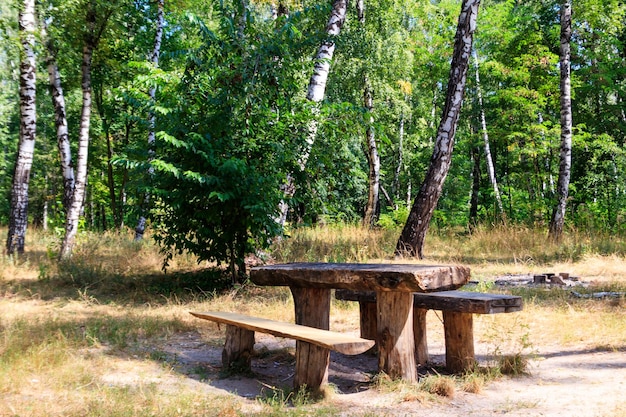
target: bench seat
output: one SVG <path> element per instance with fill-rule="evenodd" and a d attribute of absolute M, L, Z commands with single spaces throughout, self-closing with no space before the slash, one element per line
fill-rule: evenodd
<path fill-rule="evenodd" d="M 416 363 L 421 364 L 428 362 L 428 353 L 426 331 L 426 314 L 428 310 L 441 310 L 443 314 L 446 354 L 446 367 L 452 372 L 463 372 L 471 369 L 475 363 L 473 336 L 473 314 L 493 314 L 517 312 L 523 310 L 523 303 L 521 297 L 508 295 L 458 291 L 443 291 L 428 293 L 414 293 L 413 328 L 416 352 Z M 358 301 L 360 306 L 361 324 L 361 337 L 377 340 L 377 320 L 376 293 L 372 291 L 356 291 L 339 289 L 335 291 L 335 298 L 340 300 L 353 301 Z"/>
<path fill-rule="evenodd" d="M 444 310 L 477 314 L 488 314 L 507 313 L 519 311 L 523 309 L 522 297 L 499 294 L 482 293 L 463 291 L 440 291 L 442 292 L 420 293 L 414 293 L 414 308 L 420 308 L 430 310 Z M 339 289 L 335 293 L 336 299 L 350 301 L 369 302 L 376 303 L 376 293 L 373 291 L 359 291 Z"/>
<path fill-rule="evenodd" d="M 347 355 L 357 355 L 365 352 L 374 345 L 374 341 L 355 337 L 347 334 L 330 331 L 292 323 L 280 322 L 272 320 L 228 312 L 190 312 L 196 317 L 216 322 L 232 325 L 254 331 L 270 334 L 274 336 L 299 340 L 317 345 Z"/>
<path fill-rule="evenodd" d="M 371 340 L 340 333 L 297 324 L 282 322 L 230 312 L 189 312 L 195 317 L 227 325 L 226 339 L 222 356 L 223 366 L 227 369 L 249 370 L 254 341 L 254 332 L 260 332 L 296 340 L 296 372 L 294 378 L 295 389 L 305 386 L 314 393 L 320 393 L 328 378 L 328 368 L 330 360 L 330 350 L 349 355 L 356 355 L 365 352 L 373 347 L 375 342 Z M 320 349 L 311 349 L 311 344 L 320 347 L 323 354 L 319 355 Z"/>

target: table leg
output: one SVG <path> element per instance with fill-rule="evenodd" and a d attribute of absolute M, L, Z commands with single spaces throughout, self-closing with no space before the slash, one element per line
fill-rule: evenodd
<path fill-rule="evenodd" d="M 446 353 L 446 366 L 449 371 L 456 373 L 468 371 L 474 367 L 475 363 L 475 358 L 473 338 L 473 315 L 470 313 L 461 313 L 443 310 L 443 315 Z"/>
<path fill-rule="evenodd" d="M 429 361 L 427 338 L 426 318 L 428 309 L 414 308 L 413 315 L 414 315 L 413 326 L 415 344 L 416 360 L 417 364 L 424 365 Z"/>
<path fill-rule="evenodd" d="M 319 346 L 304 342 L 296 341 L 296 370 L 294 378 L 294 388 L 297 390 L 305 385 L 314 395 L 323 394 L 323 386 L 327 385 L 328 379 L 328 369 L 330 361 L 330 350 Z M 308 288 L 291 288 L 295 309 L 295 320 L 297 324 L 329 330 L 330 303 L 330 289 Z"/>
<path fill-rule="evenodd" d="M 375 340 L 377 335 L 377 308 L 375 302 L 363 301 L 359 301 L 360 321 L 360 337 L 366 339 L 371 340 Z"/>
<path fill-rule="evenodd" d="M 377 333 L 377 341 L 379 352 L 379 371 L 384 372 L 393 378 L 401 378 L 410 382 L 417 382 L 417 372 L 415 358 L 415 346 L 413 330 L 413 293 L 409 292 L 389 291 L 377 291 L 378 328 Z"/>

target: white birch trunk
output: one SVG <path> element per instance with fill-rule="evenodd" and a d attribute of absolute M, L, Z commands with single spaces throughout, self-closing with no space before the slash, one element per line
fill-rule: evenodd
<path fill-rule="evenodd" d="M 506 216 L 503 207 L 501 196 L 496 178 L 494 165 L 490 149 L 490 145 L 483 102 L 481 86 L 479 74 L 479 63 L 476 51 L 474 51 L 475 71 L 475 77 L 477 88 L 477 97 L 479 102 L 481 126 L 484 144 L 485 154 L 488 173 L 493 189 L 501 220 L 506 224 Z"/>
<path fill-rule="evenodd" d="M 557 183 L 557 191 L 558 203 L 554 210 L 550 225 L 549 235 L 556 241 L 561 240 L 564 224 L 571 170 L 572 134 L 571 84 L 570 44 L 571 36 L 571 4 L 569 0 L 562 2 L 561 12 L 560 65 L 560 85 L 561 95 L 560 99 L 561 109 L 561 137 L 560 158 L 559 175 Z"/>
<path fill-rule="evenodd" d="M 365 22 L 365 4 L 364 0 L 357 0 L 356 3 L 357 16 L 360 23 L 362 26 Z"/>
<path fill-rule="evenodd" d="M 314 71 L 312 76 L 311 76 L 307 92 L 307 98 L 313 102 L 318 103 L 323 100 L 331 62 L 334 54 L 335 44 L 331 39 L 322 43 L 318 50 L 315 60 Z M 348 3 L 348 0 L 334 0 L 333 6 L 329 20 L 326 28 L 326 32 L 329 36 L 334 37 L 338 36 L 345 21 Z"/>
<path fill-rule="evenodd" d="M 157 7 L 158 7 L 154 47 L 150 59 L 151 63 L 158 68 L 163 33 L 164 21 L 164 0 L 158 0 Z M 156 117 L 152 110 L 149 115 L 149 125 L 150 125 L 148 137 L 148 158 L 152 160 L 155 156 L 155 145 L 156 141 L 155 134 Z M 135 240 L 142 240 L 144 235 L 147 221 L 145 212 L 148 208 L 150 197 L 146 195 L 139 220 L 135 230 Z M 150 100 L 154 103 L 156 98 L 156 87 L 151 87 L 149 91 Z M 153 177 L 154 171 L 152 167 L 149 168 L 149 178 Z"/>
<path fill-rule="evenodd" d="M 405 255 L 423 257 L 423 247 L 426 234 L 431 219 L 442 191 L 443 185 L 449 170 L 454 143 L 454 138 L 463 101 L 467 72 L 472 48 L 473 34 L 476 28 L 476 22 L 480 0 L 463 0 L 457 28 L 445 103 L 441 121 L 439 125 L 430 165 L 411 210 L 405 226 L 397 243 L 395 253 L 399 256 Z"/>
<path fill-rule="evenodd" d="M 549 198 L 553 197 L 555 193 L 555 187 L 554 178 L 550 166 L 551 156 L 545 159 L 545 167 L 548 174 L 548 178 L 549 188 L 548 187 Z M 544 120 L 541 111 L 538 114 L 538 125 L 542 125 Z M 542 130 L 541 135 L 542 142 L 545 141 L 545 134 Z M 545 180 L 544 183 L 544 190 L 545 188 Z"/>
<path fill-rule="evenodd" d="M 66 113 L 66 105 L 64 97 L 64 93 L 61 82 L 61 78 L 56 61 L 56 51 L 52 39 L 47 36 L 47 25 L 44 21 L 42 25 L 46 39 L 46 45 L 48 54 L 47 63 L 47 67 L 49 79 L 49 86 L 55 113 L 55 122 L 59 155 L 64 186 L 63 199 L 63 206 L 66 212 L 69 210 L 74 189 L 75 181 L 74 168 L 72 164 L 72 159 Z"/>
<path fill-rule="evenodd" d="M 335 48 L 335 43 L 331 40 L 322 43 L 319 48 L 315 58 L 314 70 L 309 82 L 307 90 L 307 99 L 314 103 L 313 113 L 316 118 L 319 113 L 317 104 L 322 101 L 325 95 L 326 85 Z M 342 27 L 345 22 L 348 4 L 348 0 L 334 0 L 330 18 L 326 27 L 326 33 L 331 37 L 335 37 L 339 35 Z M 288 207 L 287 200 L 292 198 L 296 189 L 293 177 L 288 175 L 286 182 L 281 188 L 286 198 L 279 205 L 279 214 L 275 221 L 283 227 L 287 217 Z M 299 165 L 302 170 L 305 168 L 317 134 L 318 122 L 314 118 L 308 126 L 308 132 L 304 149 L 298 161 Z"/>
<path fill-rule="evenodd" d="M 87 167 L 90 136 L 89 132 L 90 128 L 92 99 L 92 89 L 91 72 L 93 51 L 96 45 L 95 30 L 96 19 L 94 7 L 91 3 L 87 12 L 86 27 L 82 57 L 81 71 L 82 105 L 79 133 L 79 142 L 77 160 L 76 179 L 70 207 L 66 215 L 65 235 L 60 250 L 60 258 L 65 259 L 71 257 L 72 251 L 78 230 L 78 225 L 85 196 L 87 177 Z"/>
<path fill-rule="evenodd" d="M 34 154 L 36 134 L 36 62 L 34 49 L 35 43 L 35 0 L 24 0 L 19 15 L 19 30 L 22 48 L 22 54 L 20 62 L 20 128 L 18 152 L 12 184 L 8 234 L 6 248 L 8 254 L 20 253 L 24 252 L 26 230 L 27 226 L 29 183 Z"/>

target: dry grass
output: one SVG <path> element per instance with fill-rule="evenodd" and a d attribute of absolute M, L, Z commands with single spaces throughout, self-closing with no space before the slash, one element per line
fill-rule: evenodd
<path fill-rule="evenodd" d="M 245 402 L 237 397 L 211 393 L 190 384 L 189 378 L 173 369 L 173 364 L 159 359 L 158 346 L 173 336 L 199 331 L 208 343 L 219 344 L 224 333 L 213 326 L 199 326 L 187 311 L 215 309 L 240 312 L 287 321 L 293 320 L 293 303 L 287 288 L 260 289 L 248 286 L 227 290 L 221 276 L 188 256 L 177 257 L 166 275 L 161 270 L 161 257 L 151 242 L 133 243 L 131 233 L 83 234 L 72 261 L 58 265 L 55 258 L 56 238 L 30 229 L 25 257 L 0 259 L 0 416 L 62 416 L 283 415 L 293 415 L 285 404 Z M 476 342 L 493 352 L 525 358 L 539 346 L 545 349 L 581 349 L 626 350 L 625 299 L 589 300 L 572 298 L 566 291 L 535 291 L 522 291 L 526 309 L 516 314 L 474 317 Z M 626 260 L 618 249 L 613 253 L 592 250 L 601 238 L 570 234 L 561 249 L 548 243 L 541 232 L 521 228 L 489 233 L 486 229 L 472 236 L 433 234 L 426 244 L 427 262 L 462 262 L 470 265 L 475 278 L 487 281 L 499 274 L 563 270 L 597 282 L 599 287 L 626 291 Z M 368 231 L 356 226 L 335 226 L 326 228 L 292 230 L 292 237 L 281 242 L 272 253 L 276 261 L 390 261 L 398 231 Z M 393 385 L 403 401 L 433 401 L 432 396 L 452 396 L 454 391 L 480 392 L 488 379 L 477 373 L 452 381 L 441 376 L 443 382 L 431 380 L 426 390 Z M 357 303 L 333 302 L 331 329 L 354 332 L 358 327 Z M 443 344 L 443 330 L 438 315 L 428 312 L 428 343 Z M 619 249 L 623 245 L 615 239 L 609 246 Z M 617 408 L 614 416 L 624 416 L 624 410 Z M 577 238 L 585 238 L 583 247 L 575 242 Z"/>

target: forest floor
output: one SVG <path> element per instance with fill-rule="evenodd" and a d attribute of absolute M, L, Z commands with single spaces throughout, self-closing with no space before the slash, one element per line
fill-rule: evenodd
<path fill-rule="evenodd" d="M 400 386 L 383 389 L 374 382 L 377 365 L 375 354 L 348 356 L 332 352 L 328 379 L 333 388 L 332 394 L 318 405 L 310 405 L 301 411 L 307 414 L 347 416 L 422 416 L 438 417 L 459 416 L 535 416 L 626 417 L 626 347 L 609 343 L 605 346 L 597 339 L 591 344 L 585 342 L 598 337 L 593 328 L 600 325 L 594 320 L 582 317 L 595 311 L 592 300 L 586 308 L 576 309 L 570 306 L 567 313 L 530 307 L 523 320 L 533 322 L 532 315 L 545 316 L 530 326 L 542 333 L 542 337 L 533 337 L 532 344 L 521 348 L 518 340 L 525 336 L 512 315 L 475 316 L 475 350 L 480 365 L 487 368 L 492 362 L 494 350 L 503 345 L 511 346 L 529 359 L 527 373 L 520 376 L 500 376 L 487 382 L 474 393 L 463 390 L 458 382 L 454 393 L 446 396 L 420 394 Z M 166 373 L 163 367 L 138 370 L 129 361 L 129 369 L 119 368 L 107 377 L 111 383 L 140 384 L 140 378 L 158 382 L 161 387 L 183 383 L 188 388 L 212 395 L 224 395 L 236 399 L 240 413 L 256 414 L 272 401 L 285 403 L 293 381 L 295 342 L 257 333 L 251 376 L 222 376 L 221 359 L 223 332 L 215 323 L 198 322 L 198 331 L 181 332 L 148 348 L 159 353 L 168 365 Z M 442 373 L 445 349 L 440 314 L 430 311 L 429 316 L 428 341 L 431 364 L 419 369 L 420 377 Z M 577 343 L 563 343 L 565 336 L 559 329 L 559 323 L 541 324 L 543 319 L 547 322 L 558 321 L 579 327 L 590 326 L 589 330 L 580 329 Z M 335 325 L 347 332 L 358 333 L 354 326 L 355 318 L 342 317 Z M 622 315 L 626 308 L 623 296 L 612 301 L 605 299 L 596 302 L 611 305 Z M 517 340 L 494 340 L 493 328 L 502 333 L 499 337 Z M 495 323 L 506 316 L 510 322 L 503 327 Z M 339 311 L 340 315 L 357 315 L 356 310 Z M 322 412 L 314 410 L 319 406 L 331 407 Z M 509 277 L 509 282 L 520 282 L 519 277 Z M 580 319 L 583 325 L 574 324 Z"/>
<path fill-rule="evenodd" d="M 454 379 L 454 391 L 442 396 L 430 393 L 423 384 L 430 378 L 445 377 L 443 328 L 440 313 L 428 311 L 427 334 L 431 365 L 419 370 L 421 383 L 410 386 L 384 380 L 377 375 L 377 357 L 368 354 L 349 356 L 332 353 L 328 379 L 334 391 L 320 402 L 308 402 L 290 392 L 293 382 L 295 342 L 258 333 L 251 375 L 223 375 L 221 364 L 225 327 L 190 316 L 189 311 L 217 310 L 231 311 L 292 322 L 294 309 L 289 289 L 246 286 L 225 292 L 187 291 L 198 278 L 182 274 L 176 278 L 136 274 L 129 266 L 129 279 L 103 269 L 102 264 L 121 268 L 147 258 L 142 254 L 122 257 L 84 256 L 87 261 L 70 266 L 70 277 L 49 278 L 46 268 L 33 261 L 19 268 L 5 262 L 0 267 L 0 417 L 81 416 L 129 417 L 166 416 L 287 417 L 306 416 L 378 417 L 421 416 L 437 417 L 472 416 L 626 417 L 626 273 L 626 258 L 614 256 L 590 256 L 579 262 L 538 266 L 487 263 L 471 266 L 480 290 L 517 293 L 524 298 L 524 309 L 513 314 L 474 315 L 474 345 L 481 370 L 494 368 L 494 356 L 518 354 L 530 360 L 526 375 L 486 377 L 480 372 Z M 587 288 L 514 286 L 545 270 L 573 272 Z M 331 306 L 331 330 L 359 334 L 358 305 L 334 300 Z M 616 292 L 618 297 L 585 297 L 595 290 Z M 509 282 L 504 289 L 495 287 L 504 273 Z M 474 376 L 479 382 L 470 390 L 467 384 Z M 161 295 L 179 287 L 185 291 Z"/>
<path fill-rule="evenodd" d="M 452 397 L 413 397 L 397 392 L 387 392 L 370 387 L 370 379 L 376 370 L 376 357 L 367 354 L 354 357 L 332 354 L 328 381 L 335 386 L 335 393 L 324 402 L 332 404 L 334 415 L 351 416 L 474 416 L 556 416 L 601 417 L 626 415 L 626 403 L 623 396 L 626 391 L 626 352 L 611 350 L 562 349 L 557 345 L 535 346 L 536 353 L 530 363 L 528 375 L 513 377 L 504 376 L 487 383 L 480 393 L 469 393 L 458 390 Z M 163 368 L 144 369 L 139 372 L 130 365 L 128 369 L 119 368 L 107 378 L 110 382 L 138 384 L 137 378 L 159 381 L 159 385 L 180 383 L 180 374 L 185 375 L 185 383 L 190 388 L 216 395 L 227 395 L 239 398 L 243 413 L 259 411 L 260 404 L 256 399 L 275 392 L 277 386 L 287 390 L 291 385 L 293 374 L 293 343 L 264 335 L 258 335 L 256 349 L 267 353 L 253 359 L 253 375 L 221 377 L 221 347 L 210 344 L 197 332 L 176 335 L 158 348 L 174 360 L 171 374 L 163 374 Z M 444 362 L 442 343 L 430 343 L 431 361 Z M 477 344 L 476 348 L 479 361 L 485 353 L 485 345 Z"/>

